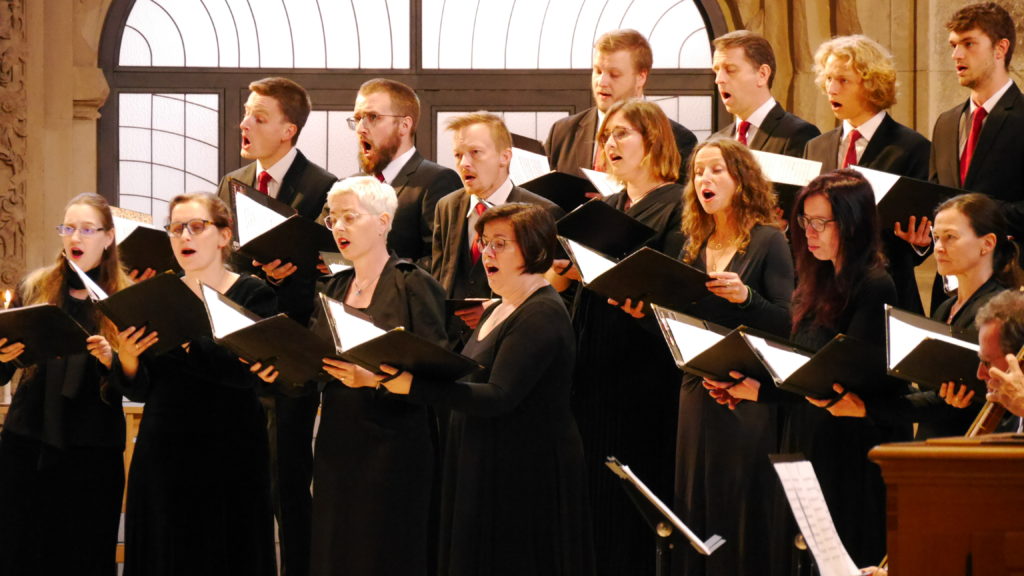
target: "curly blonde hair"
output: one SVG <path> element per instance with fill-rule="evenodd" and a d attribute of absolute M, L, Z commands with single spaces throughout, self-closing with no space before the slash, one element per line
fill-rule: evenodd
<path fill-rule="evenodd" d="M 750 243 L 750 231 L 756 224 L 772 224 L 777 201 L 771 183 L 764 175 L 757 160 L 746 146 L 733 140 L 721 139 L 700 144 L 696 147 L 687 164 L 687 180 L 683 195 L 683 213 L 682 232 L 687 239 L 683 252 L 683 260 L 689 264 L 696 260 L 702 247 L 715 229 L 714 217 L 706 212 L 700 203 L 694 183 L 696 157 L 701 150 L 711 147 L 720 149 L 729 174 L 736 183 L 737 188 L 731 204 L 732 216 L 741 234 L 738 252 L 743 254 Z"/>
<path fill-rule="evenodd" d="M 833 56 L 850 66 L 862 79 L 870 104 L 880 110 L 887 110 L 897 103 L 897 80 L 893 56 L 885 47 L 865 35 L 838 36 L 820 45 L 814 56 L 816 77 L 815 82 L 819 89 L 827 93 L 825 82 L 825 69 L 828 58 Z"/>

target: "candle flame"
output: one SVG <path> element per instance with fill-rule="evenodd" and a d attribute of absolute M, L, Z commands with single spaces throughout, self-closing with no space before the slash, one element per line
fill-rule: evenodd
<path fill-rule="evenodd" d="M 8 309 L 12 301 L 12 290 L 8 289 L 4 291 L 4 309 Z"/>

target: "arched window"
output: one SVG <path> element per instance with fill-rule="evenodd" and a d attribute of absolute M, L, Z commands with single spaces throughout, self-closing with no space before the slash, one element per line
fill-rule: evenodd
<path fill-rule="evenodd" d="M 100 61 L 112 90 L 99 124 L 99 189 L 121 206 L 153 214 L 158 223 L 166 217 L 166 202 L 181 191 L 213 190 L 221 175 L 245 163 L 239 156 L 239 123 L 250 80 L 272 75 L 287 75 L 307 88 L 315 107 L 298 144 L 309 158 L 341 177 L 357 172 L 355 135 L 345 125 L 361 82 L 374 77 L 390 77 L 413 86 L 423 103 L 416 143 L 422 154 L 451 165 L 450 138 L 443 129 L 445 117 L 467 111 L 484 109 L 502 113 L 513 132 L 543 141 L 555 120 L 591 106 L 590 82 L 591 46 L 598 35 L 616 28 L 636 28 L 650 40 L 656 57 L 645 93 L 701 138 L 709 134 L 718 115 L 710 66 L 710 29 L 724 30 L 722 14 L 714 0 L 356 0 L 345 2 L 309 0 L 113 0 L 101 40 Z"/>

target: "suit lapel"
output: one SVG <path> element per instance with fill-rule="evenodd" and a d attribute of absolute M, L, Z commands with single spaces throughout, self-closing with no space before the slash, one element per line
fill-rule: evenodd
<path fill-rule="evenodd" d="M 298 149 L 296 155 L 291 165 L 285 175 L 278 192 L 277 200 L 290 206 L 295 207 L 302 201 L 302 194 L 298 189 L 301 177 L 308 165 L 308 161 Z"/>
<path fill-rule="evenodd" d="M 757 129 L 753 139 L 750 143 L 749 147 L 754 150 L 763 150 L 766 146 L 769 138 L 774 131 L 785 114 L 785 110 L 777 102 L 762 123 Z"/>
<path fill-rule="evenodd" d="M 1012 84 L 1008 90 L 993 108 L 992 112 L 984 123 L 979 140 L 975 148 L 965 181 L 965 188 L 967 182 L 972 181 L 978 171 L 978 167 L 985 163 L 982 159 L 987 157 L 991 149 L 999 139 L 1001 130 L 1006 119 L 1011 113 L 1021 94 L 1016 85 Z M 975 163 L 974 159 L 980 161 Z"/>
<path fill-rule="evenodd" d="M 838 156 L 842 140 L 842 132 L 841 128 L 837 128 L 825 134 L 826 152 L 824 159 L 822 161 L 822 168 L 821 173 L 831 172 L 838 168 Z"/>
<path fill-rule="evenodd" d="M 423 158 L 417 150 L 402 168 L 391 184 L 395 190 L 398 197 L 400 197 L 405 187 L 423 161 Z"/>
<path fill-rule="evenodd" d="M 871 164 L 886 145 L 893 141 L 893 135 L 896 125 L 895 121 L 886 113 L 882 121 L 869 142 L 859 162 L 860 166 L 870 166 Z"/>
<path fill-rule="evenodd" d="M 577 147 L 576 168 L 582 167 L 589 168 L 593 167 L 595 136 L 597 128 L 597 108 L 593 107 L 587 112 L 577 128 L 575 137 L 577 142 L 582 143 Z"/>
<path fill-rule="evenodd" d="M 965 108 L 969 105 L 969 101 L 965 101 L 961 106 L 941 116 L 937 122 L 933 136 L 935 142 L 949 143 L 950 145 L 933 146 L 936 152 L 936 170 L 940 184 L 961 188 L 959 180 L 959 123 Z"/>

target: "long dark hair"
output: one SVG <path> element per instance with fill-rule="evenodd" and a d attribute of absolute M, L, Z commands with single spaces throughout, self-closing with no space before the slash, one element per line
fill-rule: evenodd
<path fill-rule="evenodd" d="M 953 209 L 964 215 L 976 236 L 982 237 L 992 233 L 997 240 L 992 256 L 992 266 L 993 274 L 1000 283 L 1009 288 L 1017 288 L 1024 285 L 1024 271 L 1019 264 L 1019 248 L 1015 241 L 1008 237 L 1009 225 L 1001 203 L 982 193 L 969 193 L 956 196 L 945 201 L 935 209 L 935 216 L 946 210 Z"/>
<path fill-rule="evenodd" d="M 808 184 L 797 197 L 790 218 L 791 241 L 798 280 L 792 303 L 793 326 L 794 332 L 802 321 L 809 320 L 813 325 L 835 328 L 842 311 L 848 306 L 850 298 L 860 281 L 872 272 L 884 269 L 885 261 L 881 251 L 879 222 L 872 188 L 860 173 L 846 169 L 821 175 Z M 818 260 L 808 249 L 806 236 L 798 225 L 797 219 L 802 215 L 806 199 L 818 195 L 825 197 L 831 205 L 834 222 L 839 234 L 837 261 L 838 269 L 829 261 Z"/>

